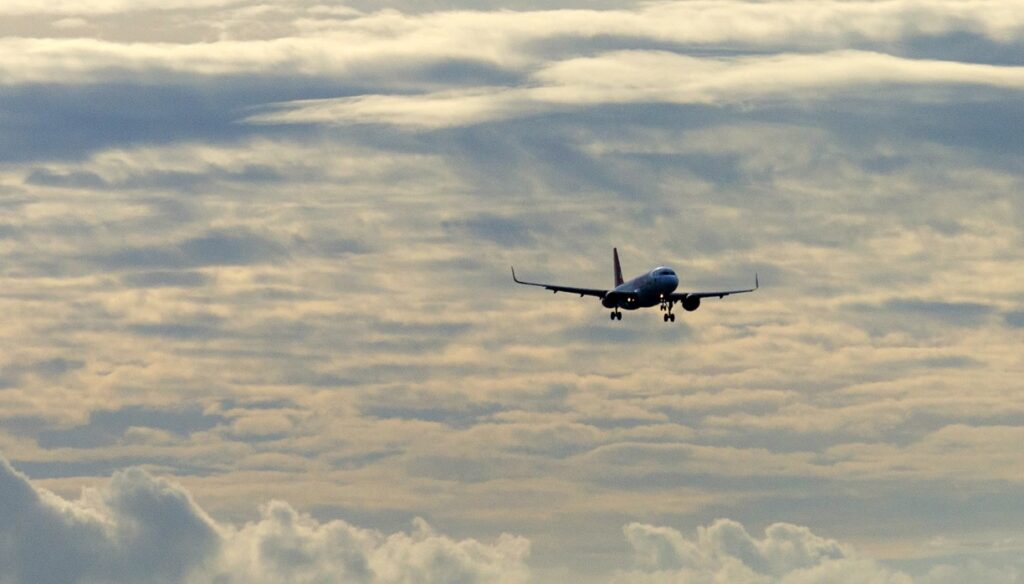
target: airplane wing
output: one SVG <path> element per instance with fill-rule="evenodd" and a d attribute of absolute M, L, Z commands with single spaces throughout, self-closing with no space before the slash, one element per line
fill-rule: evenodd
<path fill-rule="evenodd" d="M 524 281 L 517 279 L 513 266 L 512 271 L 512 276 L 514 281 L 519 284 L 542 287 L 555 293 L 560 292 L 564 292 L 578 294 L 581 296 L 594 296 L 603 298 L 608 294 L 609 290 L 601 289 L 580 288 L 548 284 Z"/>
<path fill-rule="evenodd" d="M 702 298 L 715 297 L 722 298 L 729 295 L 752 292 L 759 288 L 758 276 L 755 273 L 755 287 L 750 289 L 731 290 L 723 291 L 699 292 L 676 292 L 670 295 L 668 300 L 675 301 L 681 301 L 687 298 Z"/>

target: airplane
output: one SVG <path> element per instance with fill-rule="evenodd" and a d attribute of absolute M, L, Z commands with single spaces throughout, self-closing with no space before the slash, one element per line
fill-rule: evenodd
<path fill-rule="evenodd" d="M 661 266 L 628 281 L 623 280 L 617 248 L 613 248 L 614 274 L 615 287 L 611 290 L 573 287 L 525 281 L 518 279 L 513 266 L 512 271 L 513 280 L 518 284 L 542 287 L 555 293 L 564 292 L 600 298 L 603 306 L 612 309 L 610 320 L 623 320 L 620 309 L 633 310 L 658 305 L 664 313 L 663 318 L 664 322 L 675 322 L 673 307 L 678 301 L 688 313 L 697 310 L 701 303 L 701 299 L 713 297 L 723 298 L 728 295 L 752 292 L 759 288 L 758 277 L 755 273 L 755 287 L 750 289 L 704 292 L 675 292 L 679 282 L 676 272 L 672 268 Z"/>

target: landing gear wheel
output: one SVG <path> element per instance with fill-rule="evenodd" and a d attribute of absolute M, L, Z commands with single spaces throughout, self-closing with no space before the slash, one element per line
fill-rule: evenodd
<path fill-rule="evenodd" d="M 673 314 L 669 314 L 668 316 L 670 321 L 673 322 L 675 321 L 675 315 Z"/>
<path fill-rule="evenodd" d="M 663 317 L 663 321 L 665 322 L 669 322 L 670 318 L 670 315 L 668 314 L 664 314 Z"/>

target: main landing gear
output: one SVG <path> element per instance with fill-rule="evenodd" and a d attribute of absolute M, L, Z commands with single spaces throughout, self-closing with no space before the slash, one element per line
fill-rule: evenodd
<path fill-rule="evenodd" d="M 666 312 L 663 316 L 663 322 L 675 322 L 675 316 L 672 311 L 672 309 L 674 302 L 663 302 L 660 309 Z"/>
<path fill-rule="evenodd" d="M 610 319 L 613 320 L 617 320 L 621 321 L 622 319 L 622 313 L 618 310 L 616 309 L 610 313 Z"/>

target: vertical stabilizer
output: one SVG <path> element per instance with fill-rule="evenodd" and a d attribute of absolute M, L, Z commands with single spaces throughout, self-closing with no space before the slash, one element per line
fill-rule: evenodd
<path fill-rule="evenodd" d="M 613 248 L 614 271 L 615 283 L 616 287 L 620 286 L 624 281 L 617 251 L 617 248 Z"/>

